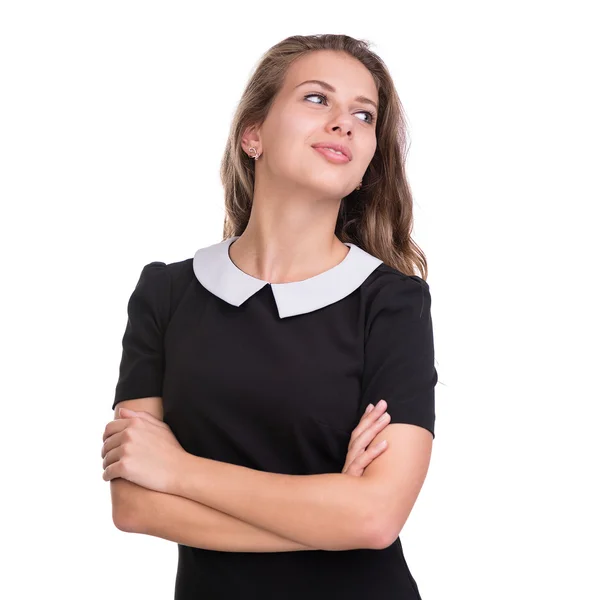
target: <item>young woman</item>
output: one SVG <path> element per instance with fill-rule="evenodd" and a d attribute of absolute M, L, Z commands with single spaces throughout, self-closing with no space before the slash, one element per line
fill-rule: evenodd
<path fill-rule="evenodd" d="M 426 258 L 411 238 L 412 200 L 405 174 L 406 133 L 401 104 L 385 65 L 363 42 L 342 34 L 288 37 L 265 54 L 246 87 L 234 118 L 221 169 L 227 213 L 222 241 L 198 249 L 192 258 L 171 264 L 147 263 L 129 302 L 120 371 L 113 404 L 116 418 L 105 427 L 102 450 L 104 479 L 111 482 L 114 522 L 122 530 L 157 536 L 178 542 L 179 557 L 174 596 L 177 600 L 259 598 L 312 599 L 420 599 L 420 594 L 404 557 L 399 535 L 426 478 L 434 436 L 434 389 L 437 382 Z"/>

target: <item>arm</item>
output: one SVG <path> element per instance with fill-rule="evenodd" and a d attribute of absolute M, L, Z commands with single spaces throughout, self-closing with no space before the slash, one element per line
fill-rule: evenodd
<path fill-rule="evenodd" d="M 373 443 L 379 443 L 383 438 L 387 439 L 389 446 L 388 452 L 378 460 L 369 465 L 362 476 L 371 481 L 384 500 L 383 505 L 385 509 L 380 514 L 381 548 L 385 548 L 392 544 L 401 532 L 413 508 L 425 480 L 431 459 L 433 438 L 432 433 L 423 427 L 402 423 L 392 423 L 375 438 Z"/>
<path fill-rule="evenodd" d="M 314 550 L 315 548 L 290 540 L 188 499 L 147 489 L 122 478 L 110 481 L 113 521 L 121 531 L 151 535 L 189 546 L 213 550 L 227 551 L 264 552 L 278 552 L 302 550 Z M 115 408 L 115 419 L 119 418 L 118 409 L 122 407 L 148 412 L 158 419 L 163 420 L 162 397 L 145 398 L 123 401 Z"/>
<path fill-rule="evenodd" d="M 121 520 L 116 523 L 118 528 L 125 532 L 150 535 L 188 546 L 205 549 L 229 552 L 284 552 L 316 549 L 287 539 L 239 520 L 209 507 L 185 498 L 146 489 L 124 479 L 117 479 L 110 483 L 123 487 L 123 493 L 127 494 L 129 505 L 128 513 L 122 513 Z"/>
<path fill-rule="evenodd" d="M 341 550 L 377 547 L 380 536 L 377 522 L 382 511 L 381 503 L 375 494 L 373 484 L 365 478 L 339 473 L 295 476 L 254 470 L 245 467 L 186 454 L 179 473 L 174 474 L 172 488 L 165 494 L 183 497 L 280 537 L 314 549 Z M 117 524 L 127 523 L 140 504 L 132 496 L 130 487 L 111 481 L 111 493 L 113 504 L 113 521 Z M 153 397 L 122 401 L 115 407 L 115 418 L 119 418 L 118 408 L 122 406 L 149 413 L 159 420 L 163 419 L 162 397 Z"/>
<path fill-rule="evenodd" d="M 173 488 L 170 493 L 201 503 L 236 518 L 304 545 L 327 550 L 344 550 L 376 547 L 379 539 L 377 528 L 380 503 L 371 482 L 363 478 L 337 473 L 298 476 L 266 472 L 188 454 L 180 472 L 174 477 Z"/>

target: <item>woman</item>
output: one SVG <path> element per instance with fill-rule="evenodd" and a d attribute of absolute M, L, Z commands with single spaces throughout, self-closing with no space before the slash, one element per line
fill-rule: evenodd
<path fill-rule="evenodd" d="M 191 259 L 169 264 L 154 262 L 145 266 L 130 300 L 119 377 L 114 398 L 115 419 L 106 426 L 103 438 L 104 479 L 111 482 L 114 521 L 120 529 L 162 537 L 179 543 L 176 599 L 275 598 L 416 599 L 420 594 L 404 558 L 399 535 L 426 477 L 434 436 L 436 377 L 426 257 L 411 239 L 412 200 L 405 174 L 405 127 L 401 106 L 386 66 L 363 42 L 341 34 L 289 37 L 267 51 L 247 85 L 235 116 L 222 164 L 227 213 L 223 241 L 199 249 Z"/>

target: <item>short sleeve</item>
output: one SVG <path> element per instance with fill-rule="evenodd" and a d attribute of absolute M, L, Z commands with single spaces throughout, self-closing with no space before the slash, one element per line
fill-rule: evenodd
<path fill-rule="evenodd" d="M 126 326 L 122 341 L 122 353 L 112 409 L 122 400 L 156 396 L 162 396 L 162 389 L 164 369 L 164 349 L 163 338 L 168 316 L 170 297 L 170 282 L 166 264 L 161 262 L 153 262 L 144 266 L 136 286 L 128 301 Z"/>
<path fill-rule="evenodd" d="M 418 276 L 397 276 L 380 288 L 372 302 L 366 321 L 365 352 L 360 413 L 361 417 L 369 403 L 376 405 L 380 399 L 386 400 L 391 423 L 405 423 L 417 425 L 430 431 L 435 439 L 434 425 L 435 421 L 435 386 L 439 377 L 434 366 L 434 344 L 431 311 L 431 298 L 428 284 Z"/>

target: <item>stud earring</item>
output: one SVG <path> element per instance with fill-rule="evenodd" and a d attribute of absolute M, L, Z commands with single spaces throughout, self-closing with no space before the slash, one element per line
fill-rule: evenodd
<path fill-rule="evenodd" d="M 259 157 L 260 155 L 261 154 L 257 152 L 256 148 L 252 147 L 250 147 L 249 150 L 250 153 L 254 153 L 255 154 L 250 154 L 250 157 L 255 159 L 256 161 Z"/>
<path fill-rule="evenodd" d="M 358 186 L 358 187 L 355 188 L 356 190 L 360 190 L 362 186 L 362 179 L 361 181 Z"/>

